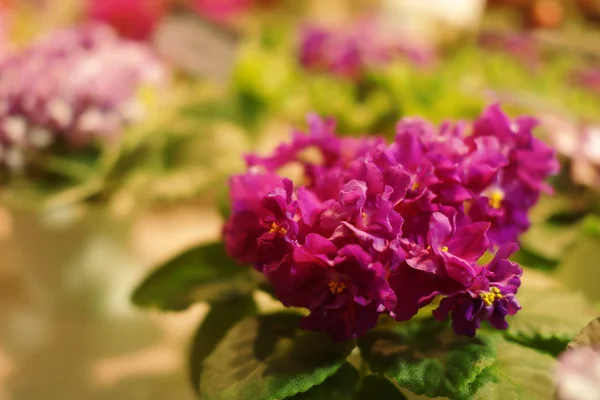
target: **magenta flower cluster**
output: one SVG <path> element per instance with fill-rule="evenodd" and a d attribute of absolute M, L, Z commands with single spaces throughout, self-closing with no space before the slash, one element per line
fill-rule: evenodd
<path fill-rule="evenodd" d="M 356 80 L 362 78 L 368 69 L 384 65 L 396 58 L 404 58 L 417 65 L 429 65 L 435 61 L 435 51 L 430 47 L 414 42 L 407 38 L 391 37 L 383 37 L 373 20 L 356 23 L 347 30 L 337 29 L 331 29 L 314 25 L 305 26 L 301 33 L 299 52 L 299 60 L 302 65 L 309 70 L 330 73 L 336 76 Z"/>
<path fill-rule="evenodd" d="M 379 137 L 343 138 L 336 136 L 334 121 L 309 116 L 309 134 L 295 133 L 291 143 L 282 144 L 268 157 L 247 155 L 248 171 L 230 179 L 232 214 L 224 228 L 224 239 L 228 253 L 239 262 L 252 265 L 266 276 L 283 305 L 307 308 L 311 313 L 302 320 L 303 327 L 310 330 L 327 331 L 336 341 L 361 336 L 375 326 L 380 314 L 387 314 L 400 321 L 408 320 L 438 296 L 442 299 L 433 316 L 443 320 L 450 314 L 456 333 L 473 336 L 483 320 L 500 329 L 508 327 L 505 318 L 521 309 L 515 297 L 520 284 L 521 268 L 507 258 L 518 249 L 515 240 L 529 225 L 527 214 L 542 192 L 551 190 L 543 181 L 558 169 L 553 150 L 531 135 L 536 120 L 526 117 L 510 120 L 496 104 L 488 108 L 472 125 L 447 123 L 438 128 L 420 119 L 404 119 L 398 125 L 394 142 L 389 144 Z M 295 183 L 277 174 L 281 169 L 301 166 L 303 177 Z M 489 263 L 482 265 L 477 262 L 489 250 L 496 254 Z"/>
<path fill-rule="evenodd" d="M 120 38 L 108 26 L 90 24 L 58 30 L 47 35 L 25 48 L 0 59 L 0 163 L 12 169 L 22 169 L 28 151 L 44 148 L 58 141 L 70 145 L 85 145 L 100 137 L 108 137 L 119 133 L 127 124 L 143 117 L 144 107 L 137 97 L 139 89 L 144 85 L 159 86 L 167 80 L 167 71 L 148 46 Z"/>

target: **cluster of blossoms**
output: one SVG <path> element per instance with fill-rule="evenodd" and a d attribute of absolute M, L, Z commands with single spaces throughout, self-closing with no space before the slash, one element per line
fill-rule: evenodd
<path fill-rule="evenodd" d="M 224 228 L 224 240 L 229 255 L 241 263 L 252 265 L 266 276 L 283 305 L 308 308 L 311 314 L 302 321 L 304 329 L 328 331 L 335 341 L 360 336 L 375 326 L 381 313 L 388 314 L 397 320 L 408 320 L 437 296 L 444 297 L 433 315 L 441 320 L 451 315 L 454 330 L 460 334 L 473 335 L 484 319 L 499 329 L 506 328 L 505 315 L 514 315 L 520 307 L 514 296 L 520 284 L 521 267 L 507 259 L 517 248 L 516 239 L 529 225 L 527 213 L 543 191 L 551 189 L 542 181 L 558 169 L 553 150 L 531 135 L 536 121 L 528 116 L 511 121 L 496 105 L 487 109 L 473 125 L 469 135 L 464 124 L 444 124 L 438 129 L 421 119 L 405 119 L 398 124 L 394 142 L 388 145 L 381 137 L 343 138 L 335 136 L 335 122 L 309 116 L 310 133 L 294 133 L 292 143 L 280 145 L 271 156 L 247 155 L 248 172 L 230 179 L 232 214 Z M 295 183 L 277 173 L 292 165 L 302 165 L 303 179 Z M 476 263 L 487 250 L 496 250 L 495 258 L 485 266 Z"/>
<path fill-rule="evenodd" d="M 532 35 L 521 33 L 510 33 L 484 32 L 479 39 L 479 45 L 487 50 L 503 52 L 512 56 L 525 65 L 533 68 L 541 66 L 543 60 L 541 46 Z"/>
<path fill-rule="evenodd" d="M 382 33 L 372 21 L 365 21 L 351 26 L 349 30 L 333 29 L 312 25 L 304 27 L 301 33 L 299 52 L 299 61 L 306 68 L 310 70 L 325 72 L 348 79 L 360 79 L 368 69 L 385 64 L 396 58 L 403 57 L 418 65 L 430 65 L 435 59 L 435 53 L 431 48 L 413 43 L 405 38 L 391 37 L 385 38 Z"/>
<path fill-rule="evenodd" d="M 74 146 L 83 146 L 100 137 L 106 138 L 119 133 L 124 126 L 143 117 L 144 107 L 139 95 L 144 87 L 159 87 L 167 80 L 167 71 L 147 46 L 120 38 L 108 27 L 94 24 L 60 30 L 44 37 L 23 50 L 0 59 L 0 164 L 13 169 L 20 169 L 24 166 L 27 153 L 59 142 Z"/>

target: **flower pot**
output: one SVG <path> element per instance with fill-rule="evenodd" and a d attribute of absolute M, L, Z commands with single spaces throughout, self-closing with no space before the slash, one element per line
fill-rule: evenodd
<path fill-rule="evenodd" d="M 13 212 L 13 239 L 21 266 L 37 288 L 48 307 L 57 312 L 107 314 L 128 314 L 132 308 L 128 302 L 129 291 L 134 284 L 140 273 L 135 257 L 129 248 L 132 218 L 119 218 L 102 209 L 92 209 L 82 214 L 71 208 L 59 212 L 47 213 L 37 213 L 19 210 Z"/>

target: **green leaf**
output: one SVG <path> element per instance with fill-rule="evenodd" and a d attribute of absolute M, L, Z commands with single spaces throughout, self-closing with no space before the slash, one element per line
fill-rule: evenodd
<path fill-rule="evenodd" d="M 249 315 L 256 314 L 257 308 L 254 300 L 250 295 L 212 304 L 210 310 L 197 331 L 193 340 L 190 352 L 190 379 L 195 390 L 199 392 L 201 371 L 203 361 L 214 349 L 227 332 L 238 322 Z"/>
<path fill-rule="evenodd" d="M 510 340 L 556 355 L 565 349 L 567 344 L 578 332 L 580 328 L 597 315 L 595 310 L 581 294 L 573 292 L 563 286 L 549 275 L 534 270 L 526 270 L 523 275 L 521 286 L 517 294 L 517 298 L 522 308 L 516 315 L 507 319 L 509 326 L 506 332 L 506 337 Z"/>
<path fill-rule="evenodd" d="M 218 192 L 218 207 L 219 213 L 226 221 L 231 214 L 231 207 L 229 195 L 229 189 L 227 186 L 223 186 Z"/>
<path fill-rule="evenodd" d="M 508 318 L 508 328 L 505 336 L 510 340 L 556 355 L 563 351 L 569 342 L 586 323 L 596 316 L 596 312 L 594 308 L 581 294 L 573 292 L 563 286 L 549 275 L 534 270 L 526 270 L 523 274 L 522 282 L 516 297 L 523 308 L 513 317 Z"/>
<path fill-rule="evenodd" d="M 222 243 L 214 243 L 193 248 L 169 261 L 154 272 L 135 290 L 132 298 L 134 303 L 140 306 L 149 308 L 153 307 L 164 310 L 183 310 L 195 302 L 214 302 L 246 295 L 254 289 L 259 281 L 259 277 L 254 274 L 252 269 L 248 267 L 241 267 L 228 257 Z"/>
<path fill-rule="evenodd" d="M 294 400 L 346 400 L 354 398 L 357 392 L 360 378 L 358 371 L 350 363 L 345 363 L 340 367 L 336 373 L 328 378 L 321 384 L 313 387 L 306 392 L 300 393 L 285 399 Z"/>
<path fill-rule="evenodd" d="M 231 329 L 212 354 L 206 358 L 201 376 L 200 393 L 203 400 L 271 400 L 280 399 L 304 392 L 321 383 L 338 371 L 356 344 L 352 341 L 335 343 L 325 334 L 301 330 L 298 326 L 301 315 L 289 312 L 281 312 L 262 316 L 246 318 Z"/>
<path fill-rule="evenodd" d="M 380 375 L 372 374 L 364 378 L 361 383 L 361 387 L 356 400 L 372 400 L 376 399 L 395 400 L 408 400 L 389 379 Z"/>
<path fill-rule="evenodd" d="M 556 270 L 556 278 L 568 287 L 574 290 L 582 291 L 590 300 L 595 302 L 600 300 L 600 290 L 598 290 L 598 282 L 600 282 L 600 260 L 598 256 L 600 255 L 600 237 L 594 234 L 589 234 L 589 227 L 579 234 L 574 243 L 564 255 L 561 262 Z"/>
<path fill-rule="evenodd" d="M 574 243 L 579 231 L 579 227 L 577 224 L 567 225 L 559 225 L 547 223 L 535 224 L 524 234 L 520 238 L 520 242 L 523 248 L 534 254 L 551 261 L 559 261 L 567 249 Z"/>
<path fill-rule="evenodd" d="M 593 236 L 600 237 L 600 216 L 595 215 L 590 213 L 583 221 L 582 226 L 584 231 L 589 235 Z"/>
<path fill-rule="evenodd" d="M 445 324 L 430 319 L 395 325 L 392 329 L 375 329 L 359 340 L 359 346 L 363 357 L 369 364 L 372 371 L 383 374 L 394 380 L 401 386 L 416 394 L 422 394 L 430 397 L 445 396 L 456 398 L 470 398 L 480 383 L 474 384 L 479 374 L 494 361 L 494 350 L 485 338 L 479 337 L 475 338 L 459 337 Z"/>
<path fill-rule="evenodd" d="M 576 336 L 573 341 L 569 343 L 568 348 L 575 348 L 581 346 L 589 346 L 600 347 L 600 316 L 586 325 Z"/>
<path fill-rule="evenodd" d="M 546 400 L 554 398 L 554 385 L 552 377 L 552 370 L 555 364 L 555 359 L 550 356 L 505 340 L 500 335 L 494 334 L 489 336 L 496 349 L 497 358 L 493 365 L 485 370 L 478 379 L 487 380 L 471 399 L 478 400 L 500 399 L 505 400 Z"/>
<path fill-rule="evenodd" d="M 557 194 L 552 196 L 542 196 L 534 207 L 530 210 L 529 217 L 534 224 L 538 224 L 550 220 L 558 215 L 567 215 L 572 213 L 578 209 L 576 201 L 564 195 Z"/>

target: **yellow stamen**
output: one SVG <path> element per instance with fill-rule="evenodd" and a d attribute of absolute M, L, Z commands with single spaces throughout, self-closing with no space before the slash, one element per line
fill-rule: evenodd
<path fill-rule="evenodd" d="M 499 209 L 501 206 L 502 202 L 504 198 L 504 193 L 502 190 L 498 189 L 494 189 L 488 194 L 489 200 L 489 204 L 492 208 Z"/>
<path fill-rule="evenodd" d="M 442 246 L 441 249 L 442 252 L 446 252 L 448 251 L 448 247 L 446 246 Z"/>
<path fill-rule="evenodd" d="M 473 203 L 472 200 L 468 200 L 464 202 L 464 211 L 467 215 L 468 214 L 470 209 L 471 209 L 472 203 Z"/>
<path fill-rule="evenodd" d="M 491 287 L 489 292 L 485 292 L 480 294 L 480 296 L 487 307 L 493 304 L 495 300 L 499 299 L 498 300 L 503 298 L 503 296 L 500 292 L 500 290 L 496 287 Z"/>
<path fill-rule="evenodd" d="M 417 181 L 413 182 L 413 183 L 411 187 L 412 190 L 415 191 L 419 189 L 420 188 L 420 184 Z"/>
<path fill-rule="evenodd" d="M 287 229 L 280 225 L 279 225 L 275 222 L 273 222 L 270 231 L 269 229 L 269 233 L 273 233 L 277 234 L 286 235 L 288 231 L 287 230 Z"/>
<path fill-rule="evenodd" d="M 332 280 L 333 281 L 330 281 L 328 285 L 331 293 L 334 294 L 338 294 L 342 293 L 345 289 L 346 288 L 346 284 L 344 282 L 340 282 Z"/>

